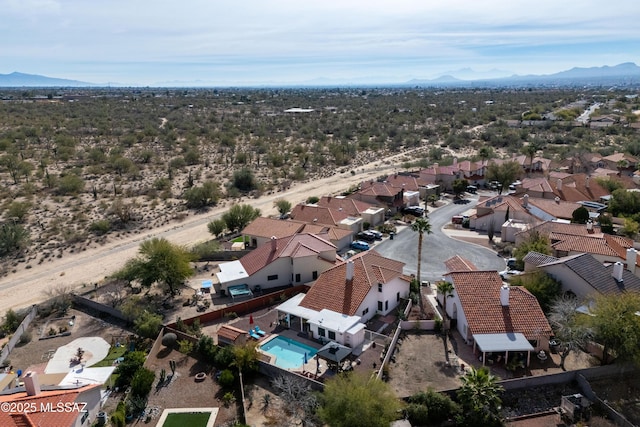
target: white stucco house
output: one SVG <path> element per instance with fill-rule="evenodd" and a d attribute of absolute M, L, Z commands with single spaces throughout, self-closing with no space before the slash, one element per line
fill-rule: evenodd
<path fill-rule="evenodd" d="M 395 310 L 401 299 L 409 295 L 410 278 L 402 273 L 404 263 L 383 257 L 373 249 L 359 254 L 323 272 L 307 294 L 300 294 L 277 307 L 279 317 L 288 327 L 308 333 L 312 338 L 324 341 L 332 341 L 354 348 L 360 346 L 364 341 L 365 323 L 377 314 L 385 315 Z"/>
<path fill-rule="evenodd" d="M 220 271 L 216 274 L 221 290 L 227 293 L 230 287 L 245 285 L 253 291 L 258 284 L 263 289 L 308 283 L 317 279 L 321 273 L 335 265 L 340 260 L 337 256 L 335 245 L 314 234 L 302 233 L 283 238 L 272 238 L 269 243 L 260 246 L 239 260 L 220 264 Z"/>

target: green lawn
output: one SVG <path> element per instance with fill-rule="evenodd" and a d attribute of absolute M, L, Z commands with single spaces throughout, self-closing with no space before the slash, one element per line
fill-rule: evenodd
<path fill-rule="evenodd" d="M 118 358 L 123 356 L 127 349 L 126 346 L 121 345 L 120 347 L 112 346 L 109 351 L 108 355 L 101 361 L 92 366 L 94 367 L 103 367 L 112 366 L 114 361 Z"/>
<path fill-rule="evenodd" d="M 236 238 L 231 241 L 235 243 L 238 242 L 245 242 L 245 244 L 248 240 L 247 238 L 245 241 L 246 236 L 240 236 Z"/>
<path fill-rule="evenodd" d="M 197 412 L 195 413 L 169 413 L 162 427 L 206 427 L 208 421 L 211 414 L 207 412 Z"/>

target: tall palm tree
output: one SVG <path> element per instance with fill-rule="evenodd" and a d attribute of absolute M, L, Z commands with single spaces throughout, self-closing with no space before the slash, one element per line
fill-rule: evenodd
<path fill-rule="evenodd" d="M 528 176 L 531 176 L 533 160 L 538 150 L 538 146 L 531 142 L 530 143 L 522 148 L 521 151 L 524 154 L 529 158 L 529 165 Z"/>
<path fill-rule="evenodd" d="M 421 281 L 421 258 L 422 254 L 423 238 L 424 234 L 432 234 L 431 225 L 428 219 L 424 218 L 417 218 L 411 226 L 412 230 L 418 232 L 419 236 L 418 245 L 418 255 L 417 274 L 417 278 L 419 285 Z"/>
<path fill-rule="evenodd" d="M 443 294 L 443 302 L 445 321 L 443 326 L 446 337 L 446 320 L 448 320 L 447 305 L 447 298 L 453 296 L 454 287 L 452 283 L 443 280 L 437 284 L 436 289 L 437 287 L 437 292 Z"/>
<path fill-rule="evenodd" d="M 490 373 L 487 367 L 482 367 L 477 370 L 473 368 L 461 378 L 462 384 L 457 393 L 460 402 L 463 408 L 464 416 L 471 425 L 500 425 L 499 420 L 499 409 L 501 405 L 501 395 L 504 390 L 497 382 L 497 378 Z"/>

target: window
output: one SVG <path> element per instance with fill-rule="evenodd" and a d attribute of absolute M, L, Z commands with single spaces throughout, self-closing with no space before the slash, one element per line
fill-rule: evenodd
<path fill-rule="evenodd" d="M 383 309 L 383 303 L 380 301 L 378 301 L 378 311 L 382 311 Z"/>
<path fill-rule="evenodd" d="M 326 336 L 326 332 L 324 328 L 320 328 L 319 326 L 318 331 L 318 335 L 322 337 L 325 337 Z"/>
<path fill-rule="evenodd" d="M 269 275 L 267 279 L 269 281 L 277 280 L 278 279 L 278 275 Z"/>
<path fill-rule="evenodd" d="M 336 335 L 334 331 L 328 331 L 328 337 L 330 340 L 334 340 L 336 339 Z"/>
<path fill-rule="evenodd" d="M 301 280 L 301 276 L 298 272 L 295 276 L 295 280 L 296 282 L 300 282 Z"/>
<path fill-rule="evenodd" d="M 379 283 L 378 286 L 378 292 L 382 292 L 382 283 Z"/>
<path fill-rule="evenodd" d="M 317 271 L 313 271 L 312 274 L 312 279 L 315 280 L 318 278 L 318 273 Z"/>
<path fill-rule="evenodd" d="M 401 301 L 400 300 L 400 292 L 397 292 L 396 299 L 397 302 Z"/>
<path fill-rule="evenodd" d="M 389 300 L 385 301 L 385 311 L 389 310 L 388 309 L 389 303 L 388 305 L 388 301 Z"/>
<path fill-rule="evenodd" d="M 362 316 L 366 316 L 364 315 L 368 314 L 369 310 L 367 307 L 366 309 L 362 311 Z"/>

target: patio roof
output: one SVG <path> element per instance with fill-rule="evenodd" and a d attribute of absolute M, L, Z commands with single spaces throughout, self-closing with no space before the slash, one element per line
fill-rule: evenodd
<path fill-rule="evenodd" d="M 317 351 L 316 356 L 317 356 L 323 359 L 337 363 L 339 363 L 352 353 L 351 348 L 341 345 L 335 342 L 329 342 Z"/>
<path fill-rule="evenodd" d="M 317 314 L 316 311 L 299 305 L 302 300 L 306 294 L 300 293 L 289 299 L 284 302 L 275 308 L 279 311 L 305 319 L 309 319 Z"/>
<path fill-rule="evenodd" d="M 517 351 L 533 351 L 534 349 L 522 333 L 495 333 L 493 334 L 476 334 L 473 336 L 479 349 L 483 352 L 494 352 Z"/>
<path fill-rule="evenodd" d="M 351 316 L 326 309 L 323 309 L 319 312 L 315 312 L 314 316 L 307 319 L 309 324 L 313 324 L 326 329 L 342 333 L 350 329 L 361 321 L 359 316 Z"/>

